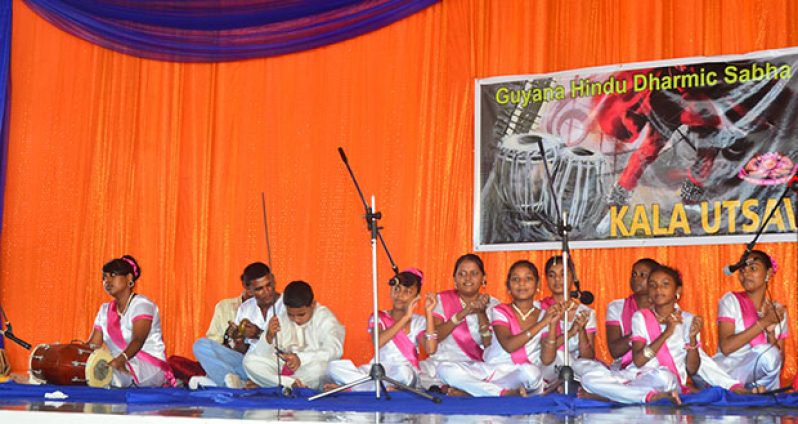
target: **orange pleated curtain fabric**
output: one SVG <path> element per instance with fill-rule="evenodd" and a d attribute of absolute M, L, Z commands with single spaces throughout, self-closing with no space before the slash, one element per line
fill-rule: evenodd
<path fill-rule="evenodd" d="M 101 265 L 127 252 L 140 260 L 143 273 L 136 290 L 152 298 L 160 307 L 168 354 L 191 355 L 192 342 L 204 335 L 217 300 L 240 293 L 239 275 L 246 264 L 267 258 L 260 194 L 265 193 L 274 268 L 279 289 L 297 278 L 311 282 L 319 301 L 332 309 L 347 328 L 345 356 L 362 363 L 372 355 L 366 324 L 371 308 L 371 266 L 369 238 L 360 201 L 335 148 L 344 147 L 366 195 L 374 194 L 383 217 L 384 237 L 400 267 L 417 266 L 425 271 L 424 292 L 452 288 L 452 267 L 457 256 L 473 250 L 473 79 L 497 75 L 546 72 L 617 63 L 706 55 L 732 54 L 798 45 L 798 7 L 789 0 L 615 1 L 447 0 L 388 27 L 339 44 L 280 57 L 216 64 L 182 64 L 145 60 L 109 51 L 59 31 L 18 1 L 14 1 L 9 155 L 0 259 L 0 299 L 18 334 L 34 344 L 87 338 L 100 303 L 110 300 L 101 287 Z M 597 349 L 600 359 L 608 359 L 602 321 L 608 301 L 627 295 L 631 262 L 645 255 L 680 268 L 686 280 L 681 306 L 706 318 L 702 335 L 709 353 L 716 352 L 716 303 L 725 291 L 740 289 L 735 277 L 723 277 L 721 266 L 740 257 L 741 245 L 574 250 L 573 254 L 584 288 L 595 291 L 600 330 Z M 762 244 L 782 265 L 772 284 L 773 296 L 788 305 L 793 335 L 797 330 L 796 243 Z M 511 262 L 526 257 L 540 266 L 553 251 L 482 253 L 488 276 L 487 292 L 506 302 L 505 275 Z M 379 252 L 381 308 L 389 307 L 387 258 Z M 15 372 L 26 370 L 28 352 L 6 342 Z M 796 369 L 794 336 L 788 339 L 784 378 L 791 378 Z"/>

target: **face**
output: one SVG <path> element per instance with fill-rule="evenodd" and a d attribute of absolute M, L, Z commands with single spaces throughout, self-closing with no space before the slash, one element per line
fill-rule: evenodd
<path fill-rule="evenodd" d="M 394 309 L 406 311 L 409 305 L 419 294 L 419 289 L 417 285 L 409 286 L 405 286 L 401 284 L 397 284 L 391 287 L 390 295 L 392 300 Z"/>
<path fill-rule="evenodd" d="M 743 288 L 746 292 L 752 292 L 767 285 L 767 281 L 770 277 L 771 271 L 766 268 L 764 261 L 760 256 L 749 256 L 744 266 L 739 269 L 738 278 Z"/>
<path fill-rule="evenodd" d="M 677 294 L 681 292 L 681 288 L 678 288 L 673 278 L 665 272 L 654 272 L 649 276 L 648 283 L 648 292 L 653 304 L 657 306 L 662 306 L 676 302 Z"/>
<path fill-rule="evenodd" d="M 286 306 L 286 312 L 289 319 L 298 325 L 302 325 L 306 323 L 311 319 L 316 305 L 315 299 L 310 306 L 298 307 L 290 307 Z"/>
<path fill-rule="evenodd" d="M 268 275 L 251 281 L 249 287 L 252 294 L 257 300 L 258 306 L 264 306 L 272 304 L 275 299 L 275 288 L 272 275 Z"/>
<path fill-rule="evenodd" d="M 132 274 L 127 274 L 121 275 L 114 273 L 104 273 L 102 274 L 103 278 L 103 287 L 108 294 L 112 296 L 116 296 L 130 289 L 129 284 L 132 280 Z"/>
<path fill-rule="evenodd" d="M 651 266 L 644 264 L 635 264 L 633 267 L 630 278 L 630 288 L 634 294 L 642 294 L 647 292 L 648 288 L 648 280 L 651 270 Z"/>
<path fill-rule="evenodd" d="M 538 281 L 531 270 L 525 266 L 516 266 L 511 272 L 509 282 L 509 291 L 514 300 L 527 300 L 533 298 L 537 289 Z"/>
<path fill-rule="evenodd" d="M 557 262 L 550 267 L 546 274 L 546 278 L 548 287 L 552 294 L 559 295 L 564 294 L 563 274 L 563 266 L 562 262 Z M 573 283 L 573 273 L 569 273 L 568 277 L 570 282 Z"/>
<path fill-rule="evenodd" d="M 458 267 L 455 274 L 455 288 L 459 294 L 468 296 L 477 294 L 485 281 L 485 274 L 480 269 L 476 263 L 472 261 L 466 260 L 461 263 Z"/>

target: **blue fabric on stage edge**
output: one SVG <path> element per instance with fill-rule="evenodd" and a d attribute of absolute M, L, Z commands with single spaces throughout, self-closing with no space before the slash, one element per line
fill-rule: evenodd
<path fill-rule="evenodd" d="M 156 405 L 221 407 L 239 409 L 281 409 L 368 412 L 423 413 L 469 415 L 517 415 L 547 413 L 564 414 L 599 410 L 622 406 L 615 403 L 567 397 L 563 395 L 534 396 L 526 398 L 510 397 L 499 398 L 443 397 L 442 403 L 436 404 L 411 394 L 400 392 L 391 392 L 392 401 L 376 400 L 372 392 L 341 393 L 314 401 L 308 401 L 307 397 L 317 393 L 310 390 L 300 390 L 297 398 L 282 398 L 276 389 L 240 390 L 216 388 L 193 391 L 179 388 L 99 389 L 79 386 L 21 385 L 3 382 L 0 386 L 0 398 L 3 402 L 16 401 L 44 401 L 45 393 L 60 391 L 68 395 L 67 402 L 82 402 L 118 404 L 126 403 L 130 406 Z M 685 395 L 683 399 L 684 406 L 714 408 L 745 407 L 798 407 L 798 393 L 771 396 L 737 395 L 719 388 L 711 388 L 695 394 Z M 671 405 L 666 399 L 652 405 Z"/>
<path fill-rule="evenodd" d="M 10 75 L 10 60 L 11 38 L 12 12 L 12 4 L 11 0 L 0 0 L 0 226 L 2 225 L 2 221 L 4 202 L 4 190 L 5 186 L 8 144 L 8 132 L 10 97 L 10 87 L 9 83 Z M 0 335 L 0 349 L 4 348 L 4 340 L 2 335 Z"/>
<path fill-rule="evenodd" d="M 24 0 L 34 11 L 59 28 L 82 39 L 122 53 L 158 60 L 182 62 L 205 62 L 228 61 L 279 55 L 315 48 L 351 38 L 383 27 L 424 9 L 441 0 L 229 0 L 225 1 L 197 0 L 153 0 L 134 2 L 118 0 Z"/>

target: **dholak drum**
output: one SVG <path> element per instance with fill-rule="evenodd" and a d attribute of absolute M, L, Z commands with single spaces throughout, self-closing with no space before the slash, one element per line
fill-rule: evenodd
<path fill-rule="evenodd" d="M 101 349 L 93 350 L 87 344 L 79 343 L 71 343 L 69 344 L 45 344 L 39 345 L 34 348 L 30 357 L 30 373 L 32 377 L 50 384 L 65 385 L 86 385 L 94 387 L 109 387 L 112 380 L 112 370 L 109 364 L 113 358 L 109 352 Z"/>
<path fill-rule="evenodd" d="M 562 142 L 558 137 L 548 134 L 532 132 L 527 134 L 520 134 L 508 136 L 502 139 L 499 145 L 493 168 L 498 196 L 500 200 L 504 205 L 520 215 L 522 220 L 539 221 L 546 206 L 542 201 L 547 190 L 547 182 L 543 159 L 539 148 L 538 139 L 542 142 L 549 168 L 553 170 Z"/>

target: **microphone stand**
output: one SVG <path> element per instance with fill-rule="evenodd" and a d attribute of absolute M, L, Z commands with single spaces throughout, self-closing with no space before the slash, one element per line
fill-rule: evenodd
<path fill-rule="evenodd" d="M 557 228 L 562 240 L 563 282 L 564 296 L 567 302 L 571 296 L 571 285 L 568 278 L 569 272 L 569 257 L 570 253 L 568 239 L 568 232 L 572 230 L 567 219 L 567 212 L 561 213 L 559 204 L 553 184 L 553 179 L 548 164 L 542 138 L 538 136 L 536 141 L 540 150 L 549 188 L 558 218 Z M 577 392 L 574 371 L 570 365 L 569 318 L 569 313 L 568 308 L 565 308 L 563 318 L 565 325 L 563 332 L 564 342 L 564 364 L 560 368 L 558 376 L 564 388 L 564 394 L 567 396 L 575 396 Z"/>
<path fill-rule="evenodd" d="M 404 384 L 386 375 L 384 367 L 380 362 L 379 347 L 379 325 L 377 267 L 377 239 L 382 240 L 377 220 L 382 219 L 382 214 L 375 211 L 375 197 L 371 196 L 371 206 L 366 202 L 344 152 L 339 146 L 338 150 L 364 205 L 366 219 L 371 238 L 372 283 L 373 319 L 373 327 L 372 336 L 374 352 L 374 359 L 370 369 L 369 375 L 328 391 L 313 396 L 307 399 L 311 401 L 331 395 L 370 381 L 374 381 L 376 398 L 380 400 L 383 390 L 385 394 L 385 400 L 391 400 L 390 396 L 386 390 L 384 382 L 388 382 L 400 390 L 412 393 L 439 404 L 441 399 Z M 398 269 L 387 249 L 384 240 L 382 244 L 394 270 L 398 275 Z"/>
<path fill-rule="evenodd" d="M 20 339 L 13 334 L 12 327 L 10 321 L 0 305 L 0 314 L 4 318 L 5 322 L 5 330 L 0 328 L 0 336 L 3 336 L 16 343 L 25 349 L 30 350 L 32 346 L 28 343 Z"/>

